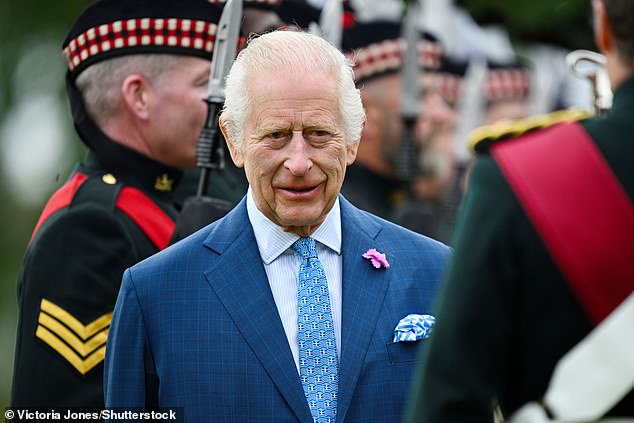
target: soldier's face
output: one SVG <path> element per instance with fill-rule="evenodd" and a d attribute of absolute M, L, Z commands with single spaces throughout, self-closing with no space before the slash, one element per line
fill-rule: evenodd
<path fill-rule="evenodd" d="M 381 137 L 381 154 L 392 166 L 397 162 L 399 146 L 403 138 L 404 130 L 401 112 L 402 90 L 402 80 L 399 74 L 390 74 L 367 82 L 367 89 L 374 90 L 365 97 L 367 108 L 376 107 L 380 112 L 373 116 L 368 113 L 368 120 L 375 118 L 373 122 L 368 121 L 364 134 L 364 138 L 371 132 L 377 135 Z M 433 144 L 441 144 L 451 146 L 451 139 L 455 122 L 455 113 L 447 104 L 437 92 L 428 89 L 421 78 L 422 94 L 420 100 L 421 109 L 416 123 L 415 138 L 420 148 L 427 148 Z M 373 132 L 368 129 L 374 129 Z"/>
<path fill-rule="evenodd" d="M 210 62 L 204 59 L 192 57 L 183 57 L 178 59 L 176 64 L 153 81 L 151 88 L 148 92 L 150 128 L 148 137 L 154 158 L 173 167 L 184 169 L 195 166 L 196 144 L 206 118 L 207 107 L 203 100 L 207 95 Z"/>
<path fill-rule="evenodd" d="M 248 112 L 244 130 L 245 138 L 240 149 L 230 145 L 232 156 L 239 167 L 243 165 L 258 209 L 273 222 L 289 231 L 305 236 L 323 221 L 336 200 L 344 178 L 346 167 L 355 160 L 358 143 L 346 144 L 343 121 L 339 108 L 339 95 L 335 79 L 330 75 L 307 73 L 302 74 L 261 72 L 249 81 L 252 106 Z"/>
<path fill-rule="evenodd" d="M 455 112 L 447 104 L 440 94 L 432 91 L 424 92 L 422 103 L 422 109 L 417 123 L 416 132 L 416 138 L 422 153 L 421 171 L 428 176 L 435 177 L 441 169 L 451 169 L 453 165 L 454 146 Z"/>

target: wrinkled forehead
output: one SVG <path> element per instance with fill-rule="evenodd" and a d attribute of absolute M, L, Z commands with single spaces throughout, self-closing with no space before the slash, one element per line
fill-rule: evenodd
<path fill-rule="evenodd" d="M 338 82 L 334 73 L 322 70 L 315 72 L 299 67 L 295 68 L 262 68 L 253 73 L 247 79 L 249 87 L 249 91 L 252 97 L 266 93 L 270 95 L 283 96 L 314 95 L 322 97 L 336 96 L 338 89 Z"/>
<path fill-rule="evenodd" d="M 251 105 L 247 115 L 256 126 L 274 126 L 279 123 L 290 126 L 315 125 L 327 125 L 333 127 L 341 125 L 342 118 L 339 106 L 339 95 L 336 82 L 322 75 L 308 75 L 304 77 L 283 75 L 267 75 L 263 74 L 253 82 L 251 93 Z"/>
<path fill-rule="evenodd" d="M 338 104 L 339 94 L 339 86 L 334 76 L 326 72 L 303 73 L 294 69 L 280 69 L 274 70 L 264 69 L 247 79 L 249 96 L 252 107 L 265 103 L 271 105 L 293 105 L 300 107 L 302 102 L 311 102 L 328 104 L 330 108 Z"/>
<path fill-rule="evenodd" d="M 300 131 L 307 129 L 316 129 L 327 130 L 330 132 L 340 132 L 342 129 L 340 113 L 327 102 L 314 101 L 294 102 L 283 102 L 271 104 L 266 103 L 265 107 L 256 107 L 252 116 L 251 122 L 254 130 L 261 131 L 287 130 Z"/>

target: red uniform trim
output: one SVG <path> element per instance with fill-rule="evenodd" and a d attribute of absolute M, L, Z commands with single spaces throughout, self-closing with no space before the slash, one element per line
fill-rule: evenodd
<path fill-rule="evenodd" d="M 530 77 L 528 71 L 520 69 L 496 69 L 488 71 L 485 84 L 485 91 L 487 100 L 492 101 L 511 99 L 524 99 L 529 95 L 530 89 Z"/>
<path fill-rule="evenodd" d="M 162 250 L 167 246 L 175 228 L 175 222 L 140 190 L 130 187 L 123 187 L 116 201 L 116 207 L 128 215 L 140 228 L 158 249 Z M 87 175 L 80 173 L 76 173 L 71 180 L 54 193 L 46 205 L 38 221 L 31 237 L 31 242 L 42 225 L 51 215 L 63 208 L 69 206 L 79 188 L 87 180 Z"/>
<path fill-rule="evenodd" d="M 578 123 L 560 125 L 528 135 L 512 142 L 496 144 L 492 149 L 492 153 L 517 197 L 550 253 L 593 322 L 597 325 L 634 291 L 634 267 L 631 262 L 634 249 L 634 206 L 597 147 Z"/>
<path fill-rule="evenodd" d="M 381 73 L 401 68 L 403 65 L 406 47 L 403 39 L 389 39 L 383 41 L 371 44 L 348 54 L 348 58 L 354 61 L 354 65 L 353 69 L 356 80 L 368 78 Z M 429 68 L 437 69 L 441 65 L 442 47 L 437 42 L 424 39 L 419 41 L 418 48 L 418 57 L 419 65 Z"/>
<path fill-rule="evenodd" d="M 202 20 L 174 18 L 135 18 L 106 23 L 90 28 L 71 40 L 63 52 L 68 61 L 71 71 L 87 59 L 116 49 L 149 46 L 158 46 L 186 48 L 211 53 L 213 49 L 217 27 L 214 23 Z"/>
<path fill-rule="evenodd" d="M 44 222 L 53 214 L 59 210 L 68 206 L 71 202 L 75 194 L 79 188 L 86 180 L 87 176 L 81 173 L 76 173 L 70 180 L 54 193 L 47 203 L 43 210 L 32 234 L 30 242 L 31 242 Z"/>
<path fill-rule="evenodd" d="M 116 207 L 128 215 L 143 231 L 159 250 L 166 248 L 175 228 L 175 222 L 161 209 L 147 197 L 144 193 L 137 189 L 132 187 L 123 187 L 116 202 Z"/>

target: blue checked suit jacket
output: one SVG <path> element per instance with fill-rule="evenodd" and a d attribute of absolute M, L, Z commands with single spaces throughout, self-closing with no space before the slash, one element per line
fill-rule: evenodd
<path fill-rule="evenodd" d="M 244 422 L 313 422 L 285 333 L 275 305 L 243 199 L 227 216 L 173 246 L 126 270 L 111 324 L 105 362 L 106 407 L 142 408 L 157 404 L 162 407 L 182 407 L 185 421 Z M 337 422 L 396 422 L 400 420 L 417 360 L 424 358 L 425 341 L 393 343 L 393 331 L 399 320 L 411 313 L 431 314 L 442 270 L 450 252 L 445 245 L 409 231 L 358 209 L 340 196 L 342 227 L 342 343 Z M 386 254 L 391 267 L 377 269 L 361 256 L 371 247 Z"/>

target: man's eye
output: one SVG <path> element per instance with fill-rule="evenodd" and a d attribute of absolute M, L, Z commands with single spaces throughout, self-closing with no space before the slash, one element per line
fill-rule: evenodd
<path fill-rule="evenodd" d="M 267 140 L 271 147 L 276 148 L 280 148 L 288 142 L 289 136 L 287 132 L 283 131 L 275 131 L 267 134 L 263 139 Z"/>
<path fill-rule="evenodd" d="M 330 132 L 329 132 L 325 130 L 320 130 L 314 129 L 316 130 L 310 130 L 306 131 L 304 136 L 313 141 L 325 140 L 331 136 Z"/>

